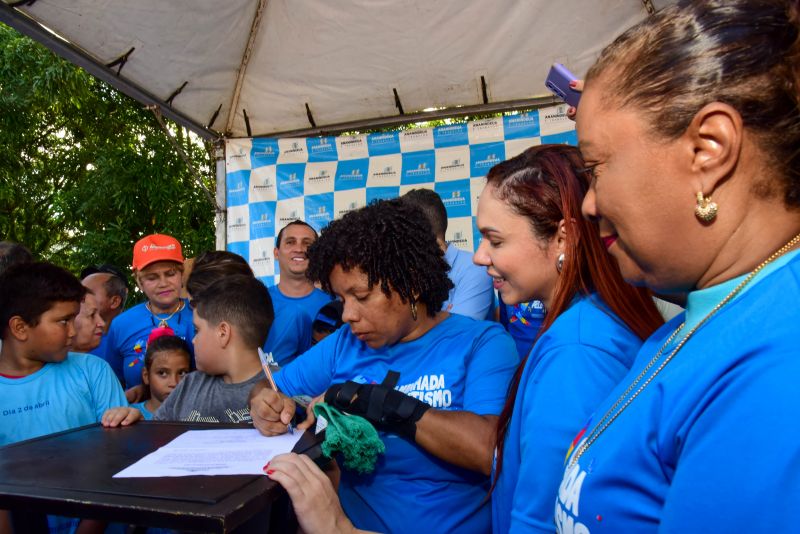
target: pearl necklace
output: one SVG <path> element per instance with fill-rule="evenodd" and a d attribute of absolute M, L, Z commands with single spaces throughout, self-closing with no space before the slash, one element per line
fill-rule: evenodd
<path fill-rule="evenodd" d="M 184 306 L 184 300 L 180 300 L 175 310 L 168 315 L 164 318 L 161 317 L 153 311 L 148 300 L 145 305 L 147 310 L 152 314 L 155 319 L 159 321 L 158 327 L 162 328 L 168 326 L 168 321 L 177 313 L 182 310 Z"/>
<path fill-rule="evenodd" d="M 793 248 L 800 240 L 800 233 L 759 265 L 702 319 L 692 328 L 646 380 L 639 385 L 653 366 L 657 363 L 666 349 L 678 335 L 685 325 L 683 322 L 670 336 L 642 371 L 609 409 L 587 437 L 583 444 L 579 446 L 569 463 L 570 467 L 574 466 L 579 459 L 600 436 L 625 410 L 655 378 L 673 358 L 699 328 L 703 325 L 726 304 L 731 300 L 767 265 Z M 628 395 L 638 386 L 636 390 L 629 398 Z"/>

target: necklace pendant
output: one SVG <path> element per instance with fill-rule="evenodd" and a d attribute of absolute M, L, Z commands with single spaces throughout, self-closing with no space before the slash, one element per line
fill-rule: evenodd
<path fill-rule="evenodd" d="M 168 327 L 168 323 L 166 319 L 161 319 L 159 323 L 159 328 L 164 328 Z"/>

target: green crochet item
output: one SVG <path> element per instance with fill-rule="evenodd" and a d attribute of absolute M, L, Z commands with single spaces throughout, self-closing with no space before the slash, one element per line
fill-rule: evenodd
<path fill-rule="evenodd" d="M 378 454 L 385 453 L 385 447 L 371 423 L 362 417 L 343 413 L 336 408 L 323 402 L 314 405 L 314 412 L 317 417 L 321 416 L 328 422 L 325 439 L 322 445 L 322 452 L 331 459 L 337 451 L 344 456 L 344 467 L 360 474 L 367 474 L 374 471 Z"/>

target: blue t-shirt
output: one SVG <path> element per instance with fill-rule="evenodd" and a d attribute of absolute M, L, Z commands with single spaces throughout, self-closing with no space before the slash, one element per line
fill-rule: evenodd
<path fill-rule="evenodd" d="M 448 298 L 443 305 L 442 310 L 481 320 L 491 318 L 494 302 L 494 292 L 492 279 L 487 273 L 485 267 L 475 265 L 472 260 L 472 254 L 449 243 L 444 256 L 451 268 L 448 275 L 455 287 L 450 290 Z"/>
<path fill-rule="evenodd" d="M 288 395 L 319 395 L 332 384 L 351 380 L 367 383 L 380 383 L 390 369 L 401 373 L 397 389 L 442 410 L 465 410 L 484 415 L 497 415 L 501 411 L 510 379 L 519 361 L 510 336 L 497 324 L 452 314 L 418 339 L 373 350 L 353 335 L 346 324 L 276 374 L 277 386 Z M 395 435 L 380 432 L 387 451 L 380 459 L 373 475 L 359 476 L 347 471 L 343 471 L 339 493 L 346 514 L 358 528 L 386 532 L 403 532 L 413 528 L 434 529 L 441 532 L 487 532 L 491 526 L 490 510 L 484 501 L 488 487 L 486 477 L 449 464 L 429 454 L 415 444 Z"/>
<path fill-rule="evenodd" d="M 499 316 L 500 322 L 514 339 L 520 358 L 527 356 L 531 349 L 545 316 L 545 311 L 543 303 L 539 301 L 533 301 L 512 305 L 505 304 L 500 297 L 499 302 Z"/>
<path fill-rule="evenodd" d="M 795 423 L 800 412 L 798 329 L 800 322 L 800 261 L 796 252 L 771 264 L 738 295 L 700 327 L 668 364 L 581 456 L 575 466 L 566 468 L 556 504 L 556 519 L 560 532 L 666 532 L 797 532 L 797 519 L 794 512 L 800 499 L 800 431 Z M 681 313 L 645 342 L 631 371 L 598 408 L 586 426 L 590 431 L 647 365 L 685 317 Z M 701 318 L 734 287 L 736 280 L 689 294 L 686 315 Z M 685 328 L 662 354 L 661 363 L 687 332 Z"/>
<path fill-rule="evenodd" d="M 521 379 L 505 440 L 502 469 L 492 496 L 493 533 L 521 532 L 554 532 L 553 500 L 561 480 L 563 461 L 571 439 L 588 416 L 628 371 L 642 342 L 595 294 L 578 296 L 539 339 L 530 354 Z"/>
<path fill-rule="evenodd" d="M 143 416 L 144 420 L 153 420 L 153 413 L 150 412 L 145 405 L 146 401 L 145 401 L 129 405 L 140 411 Z"/>
<path fill-rule="evenodd" d="M 106 409 L 128 405 L 119 382 L 106 362 L 92 355 L 69 353 L 63 362 L 46 364 L 38 371 L 25 377 L 11 379 L 0 376 L 0 446 L 99 422 Z"/>
<path fill-rule="evenodd" d="M 141 384 L 141 373 L 146 352 L 148 338 L 152 330 L 159 326 L 159 321 L 146 307 L 144 302 L 129 309 L 114 319 L 107 335 L 107 349 L 105 358 L 109 363 L 116 374 L 123 376 L 125 387 L 129 388 Z M 192 341 L 194 337 L 194 329 L 192 321 L 192 311 L 186 300 L 185 304 L 182 310 L 171 317 L 168 321 L 169 327 L 173 329 L 176 335 L 186 341 L 191 351 L 191 362 L 194 367 L 194 358 Z"/>
<path fill-rule="evenodd" d="M 117 375 L 121 383 L 124 379 L 121 366 L 118 370 L 120 374 L 117 374 L 117 369 L 114 369 L 112 363 L 108 361 L 108 332 L 101 337 L 100 345 L 94 349 L 88 352 L 88 353 L 96 356 L 108 362 Z"/>
<path fill-rule="evenodd" d="M 272 352 L 273 360 L 280 366 L 284 366 L 311 347 L 312 335 L 312 324 L 315 317 L 320 308 L 332 300 L 331 296 L 315 287 L 311 293 L 303 297 L 292 297 L 286 296 L 275 286 L 268 287 L 275 314 L 275 318 L 264 346 L 264 352 Z"/>

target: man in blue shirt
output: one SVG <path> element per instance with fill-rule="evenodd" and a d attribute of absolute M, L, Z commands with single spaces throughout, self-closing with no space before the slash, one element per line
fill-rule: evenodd
<path fill-rule="evenodd" d="M 269 288 L 275 313 L 275 318 L 264 347 L 265 352 L 272 353 L 273 361 L 283 367 L 312 345 L 312 323 L 320 308 L 331 301 L 331 297 L 315 287 L 306 277 L 308 262 L 307 249 L 317 238 L 317 233 L 310 225 L 300 220 L 295 220 L 279 231 L 277 238 L 277 245 L 273 252 L 279 263 L 280 279 L 279 283 Z"/>
<path fill-rule="evenodd" d="M 490 319 L 493 311 L 494 295 L 492 278 L 488 275 L 484 267 L 475 265 L 472 260 L 472 254 L 446 242 L 445 238 L 448 222 L 446 209 L 440 197 L 435 191 L 428 189 L 412 189 L 402 196 L 403 201 L 421 208 L 428 220 L 447 261 L 451 268 L 448 275 L 455 287 L 451 290 L 448 298 L 443 305 L 443 311 L 464 315 L 479 320 Z"/>

